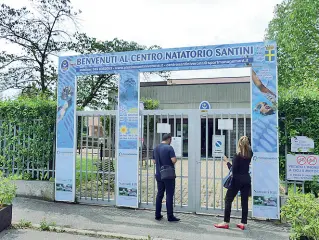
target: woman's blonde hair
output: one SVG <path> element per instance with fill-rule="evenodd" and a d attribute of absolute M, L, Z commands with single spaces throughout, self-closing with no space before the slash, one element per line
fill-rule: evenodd
<path fill-rule="evenodd" d="M 237 154 L 242 156 L 246 158 L 250 158 L 252 157 L 251 148 L 249 140 L 250 139 L 246 136 L 242 136 L 239 140 L 237 146 Z"/>

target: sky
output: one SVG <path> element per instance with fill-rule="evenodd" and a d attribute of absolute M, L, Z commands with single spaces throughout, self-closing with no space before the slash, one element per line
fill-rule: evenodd
<path fill-rule="evenodd" d="M 134 41 L 147 46 L 158 45 L 164 48 L 211 45 L 263 41 L 265 32 L 269 22 L 272 18 L 275 5 L 281 3 L 283 0 L 89 0 L 71 0 L 75 9 L 81 9 L 79 30 L 86 33 L 90 36 L 95 37 L 100 40 L 110 40 L 114 38 L 118 38 L 130 41 Z M 226 77 L 245 76 L 249 75 L 249 69 L 225 69 L 221 70 L 190 71 L 173 72 L 170 77 L 175 78 L 214 77 Z M 14 7 L 29 6 L 28 0 L 0 0 L 0 3 L 4 3 Z M 155 78 L 150 80 L 159 80 Z"/>

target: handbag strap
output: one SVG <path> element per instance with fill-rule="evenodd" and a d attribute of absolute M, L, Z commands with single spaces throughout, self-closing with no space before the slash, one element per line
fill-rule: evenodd
<path fill-rule="evenodd" d="M 161 161 L 159 149 L 160 143 L 156 148 L 156 152 L 158 157 L 159 162 L 159 166 L 161 170 Z"/>
<path fill-rule="evenodd" d="M 233 175 L 232 168 L 232 166 L 229 170 L 229 175 Z"/>

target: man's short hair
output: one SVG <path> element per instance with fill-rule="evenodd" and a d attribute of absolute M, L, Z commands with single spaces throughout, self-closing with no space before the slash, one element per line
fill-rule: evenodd
<path fill-rule="evenodd" d="M 164 134 L 162 138 L 163 141 L 167 141 L 172 138 L 171 134 Z"/>

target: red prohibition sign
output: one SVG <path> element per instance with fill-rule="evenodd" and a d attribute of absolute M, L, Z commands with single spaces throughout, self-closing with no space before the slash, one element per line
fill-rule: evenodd
<path fill-rule="evenodd" d="M 317 158 L 314 156 L 309 156 L 307 159 L 308 164 L 314 166 L 312 165 L 316 165 L 317 161 Z"/>
<path fill-rule="evenodd" d="M 307 163 L 307 161 L 306 157 L 302 156 L 298 156 L 297 158 L 297 162 L 299 165 L 303 165 Z"/>

